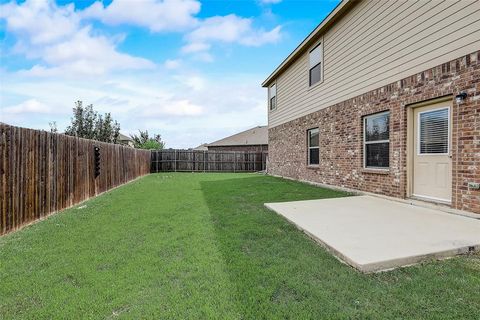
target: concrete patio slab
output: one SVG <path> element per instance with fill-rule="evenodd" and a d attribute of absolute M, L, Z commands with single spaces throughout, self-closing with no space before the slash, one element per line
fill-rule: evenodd
<path fill-rule="evenodd" d="M 480 220 L 447 213 L 438 210 L 411 205 L 370 196 L 356 196 L 341 198 L 276 203 L 266 203 L 265 206 L 284 217 L 323 245 L 340 259 L 363 272 L 374 272 L 387 270 L 398 267 L 410 265 L 431 259 L 441 259 L 464 253 L 480 250 Z"/>

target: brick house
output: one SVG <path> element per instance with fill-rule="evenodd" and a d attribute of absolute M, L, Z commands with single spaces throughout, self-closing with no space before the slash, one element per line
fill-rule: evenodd
<path fill-rule="evenodd" d="M 205 145 L 208 150 L 221 151 L 237 151 L 260 152 L 268 152 L 268 126 L 258 126 L 247 130 L 219 140 Z"/>
<path fill-rule="evenodd" d="M 268 91 L 269 174 L 406 199 L 410 198 L 438 203 L 469 212 L 480 213 L 480 51 L 480 1 L 395 1 L 343 0 L 327 17 L 274 71 L 262 84 Z"/>

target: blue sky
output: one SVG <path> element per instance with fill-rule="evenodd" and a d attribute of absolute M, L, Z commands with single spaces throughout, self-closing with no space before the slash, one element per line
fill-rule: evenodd
<path fill-rule="evenodd" d="M 186 148 L 213 141 L 233 133 L 267 122 L 266 91 L 259 85 L 275 68 L 340 1 L 257 0 L 253 1 L 142 0 L 84 1 L 52 0 L 0 1 L 0 85 L 0 121 L 15 125 L 40 129 L 49 129 L 49 122 L 56 121 L 60 130 L 65 129 L 69 122 L 74 101 L 81 100 L 86 104 L 92 103 L 99 112 L 109 112 L 120 122 L 123 134 L 135 133 L 139 129 L 161 134 L 168 147 Z"/>

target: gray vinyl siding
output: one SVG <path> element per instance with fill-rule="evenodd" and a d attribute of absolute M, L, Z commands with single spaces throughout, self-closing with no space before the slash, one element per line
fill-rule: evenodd
<path fill-rule="evenodd" d="M 435 0 L 431 1 L 421 0 L 417 1 L 411 0 L 388 1 L 384 0 L 364 0 L 355 5 L 342 19 L 338 21 L 323 35 L 324 65 L 324 82 L 310 89 L 308 78 L 308 49 L 282 73 L 276 78 L 277 90 L 277 108 L 269 113 L 269 127 L 273 127 L 372 90 L 480 49 L 480 0 Z"/>

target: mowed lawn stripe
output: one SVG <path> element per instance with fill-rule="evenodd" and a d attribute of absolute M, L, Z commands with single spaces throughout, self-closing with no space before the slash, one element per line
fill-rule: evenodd
<path fill-rule="evenodd" d="M 209 318 L 238 319 L 232 287 L 225 270 L 224 260 L 215 243 L 215 236 L 208 210 L 204 202 L 198 179 L 175 177 L 171 175 L 151 175 L 117 189 L 85 203 L 86 209 L 73 208 L 8 236 L 0 238 L 0 319 L 37 318 L 84 318 L 101 319 L 109 317 L 122 318 L 167 318 L 188 319 Z"/>
<path fill-rule="evenodd" d="M 238 305 L 244 318 L 251 319 L 480 319 L 480 255 L 463 256 L 443 261 L 434 261 L 415 266 L 384 273 L 365 275 L 340 262 L 329 253 L 277 214 L 264 208 L 263 203 L 349 196 L 344 193 L 268 176 L 251 175 L 243 179 L 225 179 L 214 181 L 202 181 L 201 186 L 212 215 L 218 241 L 225 258 L 230 277 L 236 284 Z"/>

